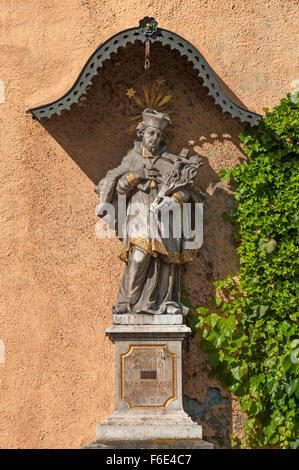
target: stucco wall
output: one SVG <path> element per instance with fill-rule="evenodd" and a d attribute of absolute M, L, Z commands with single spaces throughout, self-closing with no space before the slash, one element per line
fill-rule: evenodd
<path fill-rule="evenodd" d="M 105 420 L 113 409 L 114 377 L 114 348 L 104 334 L 111 321 L 111 310 L 122 274 L 123 264 L 117 257 L 120 242 L 116 240 L 98 240 L 94 234 L 96 197 L 93 192 L 94 182 L 121 159 L 133 139 L 125 132 L 131 105 L 124 93 L 127 86 L 132 86 L 144 71 L 137 66 L 136 57 L 142 59 L 143 49 L 127 50 L 105 66 L 91 88 L 87 106 L 83 108 L 76 105 L 70 112 L 40 124 L 24 113 L 29 108 L 58 98 L 70 88 L 89 56 L 99 44 L 117 32 L 136 25 L 143 16 L 154 16 L 162 27 L 176 32 L 194 44 L 225 83 L 249 109 L 261 113 L 264 106 L 273 107 L 290 88 L 290 82 L 299 75 L 295 68 L 296 2 L 291 0 L 179 1 L 52 0 L 0 0 L 0 77 L 5 87 L 5 102 L 0 104 L 1 150 L 1 285 L 0 338 L 5 344 L 4 362 L 0 363 L 0 447 L 13 448 L 79 447 L 94 440 L 96 424 Z M 205 243 L 197 259 L 183 271 L 183 277 L 194 302 L 207 304 L 212 290 L 210 282 L 236 270 L 238 265 L 230 235 L 230 227 L 222 221 L 221 212 L 231 210 L 232 198 L 226 186 L 219 183 L 217 175 L 220 168 L 236 164 L 243 156 L 237 137 L 242 125 L 220 112 L 185 61 L 165 51 L 152 50 L 155 57 L 149 78 L 153 80 L 162 74 L 173 95 L 174 126 L 168 135 L 173 152 L 187 146 L 202 154 L 205 162 L 197 179 L 208 193 L 208 207 L 205 222 Z M 184 372 L 184 393 L 204 404 L 209 388 L 218 388 L 223 399 L 207 411 L 203 435 L 218 446 L 227 445 L 226 435 L 219 439 L 215 430 L 224 426 L 229 431 L 239 431 L 241 417 L 235 402 L 216 380 L 208 378 L 209 367 L 195 340 L 190 340 L 185 344 Z"/>

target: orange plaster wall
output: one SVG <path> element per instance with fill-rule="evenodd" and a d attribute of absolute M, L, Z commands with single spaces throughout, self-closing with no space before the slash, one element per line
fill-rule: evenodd
<path fill-rule="evenodd" d="M 100 120 L 101 104 L 109 110 L 109 99 L 99 96 L 98 107 L 93 108 L 93 127 L 88 133 L 89 119 L 87 110 L 74 109 L 60 121 L 55 118 L 43 126 L 24 113 L 26 109 L 57 99 L 71 87 L 85 62 L 99 44 L 121 30 L 135 26 L 143 16 L 154 16 L 161 27 L 174 31 L 195 45 L 225 83 L 249 109 L 261 113 L 264 106 L 273 107 L 290 88 L 291 81 L 298 76 L 295 57 L 297 1 L 261 0 L 238 0 L 225 2 L 218 0 L 124 1 L 108 0 L 0 0 L 0 78 L 5 84 L 5 102 L 0 104 L 1 232 L 1 278 L 0 339 L 5 343 L 5 362 L 0 364 L 0 448 L 77 448 L 95 440 L 95 425 L 104 421 L 113 409 L 114 379 L 114 349 L 104 332 L 111 322 L 111 312 L 124 266 L 117 256 L 119 245 L 117 240 L 98 240 L 94 234 L 96 197 L 93 192 L 94 182 L 70 154 L 69 148 L 84 161 L 84 145 L 78 141 L 78 150 L 71 146 L 72 129 L 82 126 L 89 146 L 95 138 L 94 159 L 101 158 L 99 167 L 106 171 L 119 161 L 133 139 L 125 134 L 125 124 L 118 118 L 121 101 L 125 99 L 121 90 L 128 84 L 124 78 L 118 88 L 116 80 L 112 114 L 119 125 L 112 131 L 109 119 Z M 198 259 L 182 273 L 194 302 L 208 303 L 212 290 L 206 274 L 218 279 L 238 268 L 234 248 L 228 240 L 230 229 L 220 220 L 230 196 L 227 188 L 218 184 L 217 174 L 221 167 L 234 165 L 244 157 L 238 145 L 237 136 L 241 129 L 240 123 L 223 115 L 198 85 L 189 68 L 180 62 L 186 81 L 174 77 L 175 64 L 170 62 L 169 76 L 163 72 L 182 110 L 174 119 L 174 129 L 170 135 L 174 152 L 187 145 L 204 156 L 204 165 L 198 179 L 209 195 L 210 206 L 207 218 L 206 245 Z M 221 388 L 216 379 L 208 379 L 209 366 L 194 340 L 189 340 L 185 352 L 184 393 L 203 402 L 208 386 Z M 232 398 L 231 430 L 239 432 L 241 416 Z M 108 64 L 98 82 L 103 91 L 112 70 Z M 207 424 L 203 435 L 220 446 L 211 429 Z M 153 79 L 161 72 L 153 67 Z M 194 100 L 188 102 L 188 89 Z M 223 395 L 229 397 L 227 391 L 220 389 Z M 134 53 L 128 56 L 134 63 Z M 120 134 L 115 138 L 116 128 Z"/>

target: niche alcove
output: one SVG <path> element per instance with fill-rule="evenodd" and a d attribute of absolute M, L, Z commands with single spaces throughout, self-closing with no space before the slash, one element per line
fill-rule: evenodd
<path fill-rule="evenodd" d="M 166 138 L 172 152 L 178 154 L 183 147 L 190 148 L 190 153 L 200 153 L 204 159 L 196 181 L 207 194 L 204 210 L 204 243 L 195 255 L 193 262 L 182 268 L 182 279 L 190 295 L 192 305 L 209 306 L 213 291 L 213 281 L 235 273 L 238 267 L 235 245 L 231 238 L 231 225 L 221 217 L 224 212 L 231 214 L 234 204 L 234 199 L 227 185 L 219 181 L 218 173 L 221 168 L 233 166 L 245 157 L 240 146 L 238 136 L 245 124 L 255 125 L 262 116 L 246 109 L 243 104 L 221 80 L 194 46 L 176 34 L 158 27 L 154 19 L 144 18 L 138 27 L 121 32 L 100 45 L 87 62 L 73 86 L 65 95 L 54 102 L 27 110 L 33 116 L 95 184 L 111 169 L 117 166 L 133 143 L 134 129 L 141 118 L 141 111 L 148 106 L 170 113 L 172 125 L 167 128 Z M 209 377 L 210 367 L 195 338 L 190 338 L 185 342 L 184 361 L 184 389 L 186 409 L 191 416 L 202 423 L 204 439 L 214 443 L 216 447 L 227 447 L 229 433 L 236 430 L 229 393 L 221 387 L 217 379 Z M 145 41 L 150 41 L 150 70 L 144 70 Z M 119 251 L 119 241 L 115 240 L 115 257 Z M 111 298 L 111 308 L 115 300 Z"/>

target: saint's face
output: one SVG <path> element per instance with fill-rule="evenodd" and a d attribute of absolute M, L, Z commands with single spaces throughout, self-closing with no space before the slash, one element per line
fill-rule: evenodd
<path fill-rule="evenodd" d="M 148 150 L 152 153 L 153 153 L 159 148 L 162 138 L 162 130 L 154 127 L 149 126 L 145 129 L 143 137 L 143 143 L 147 150 Z"/>

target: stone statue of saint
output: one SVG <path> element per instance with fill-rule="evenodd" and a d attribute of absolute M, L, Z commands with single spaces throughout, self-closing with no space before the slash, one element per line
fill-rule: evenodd
<path fill-rule="evenodd" d="M 121 226 L 121 234 L 118 226 L 118 236 L 122 243 L 120 257 L 126 264 L 116 303 L 113 308 L 113 314 L 187 314 L 188 310 L 180 301 L 180 265 L 192 260 L 190 249 L 186 248 L 188 244 L 183 232 L 183 217 L 176 217 L 181 215 L 184 203 L 189 202 L 193 203 L 202 201 L 203 193 L 192 183 L 201 162 L 198 155 L 186 159 L 187 152 L 184 148 L 179 156 L 170 153 L 163 139 L 163 131 L 170 122 L 169 115 L 146 108 L 142 114 L 144 119 L 137 127 L 137 138 L 132 149 L 124 156 L 119 166 L 111 170 L 107 174 L 97 185 L 95 190 L 100 196 L 97 213 L 105 221 L 104 211 L 107 207 L 107 203 L 112 204 L 115 210 L 115 224 L 119 220 L 120 196 L 125 197 L 125 212 Z M 153 233 L 153 224 L 161 230 L 161 222 L 158 217 L 154 217 L 157 211 L 169 210 L 168 233 Z M 137 229 L 135 223 L 133 230 L 129 228 L 136 217 L 136 206 L 139 210 Z M 107 220 L 112 229 L 117 226 Z"/>

